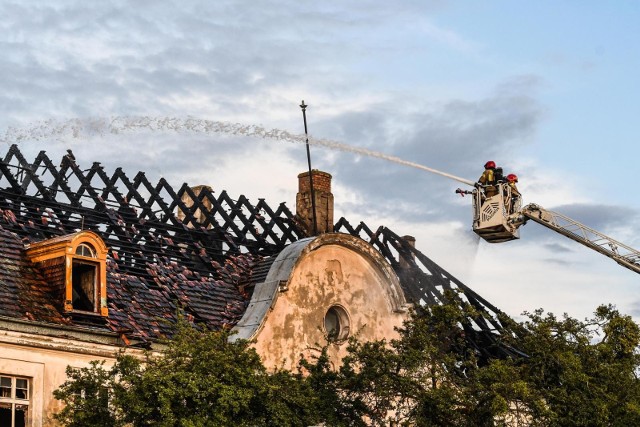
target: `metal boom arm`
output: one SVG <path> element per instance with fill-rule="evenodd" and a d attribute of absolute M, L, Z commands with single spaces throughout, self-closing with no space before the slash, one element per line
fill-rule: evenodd
<path fill-rule="evenodd" d="M 521 213 L 526 217 L 571 239 L 588 247 L 612 259 L 621 265 L 637 273 L 640 273 L 640 252 L 613 239 L 574 220 L 561 214 L 547 210 L 535 204 L 530 204 L 521 209 Z"/>

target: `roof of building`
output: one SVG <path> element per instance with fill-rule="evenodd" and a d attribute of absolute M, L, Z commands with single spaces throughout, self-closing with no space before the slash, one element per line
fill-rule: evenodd
<path fill-rule="evenodd" d="M 119 168 L 109 176 L 98 162 L 87 169 L 80 169 L 70 151 L 56 167 L 43 150 L 32 163 L 25 159 L 17 146 L 13 145 L 0 163 L 0 316 L 50 323 L 81 326 L 111 331 L 144 341 L 166 336 L 178 311 L 183 310 L 185 315 L 212 328 L 236 325 L 246 310 L 254 284 L 264 279 L 275 256 L 288 245 L 307 236 L 283 202 L 274 210 L 262 198 L 254 206 L 244 195 L 234 200 L 224 191 L 217 194 L 204 185 L 197 196 L 186 182 L 176 191 L 163 177 L 154 186 L 141 171 L 131 179 Z M 479 314 L 465 325 L 468 338 L 479 351 L 487 355 L 511 352 L 495 344 L 503 325 L 499 319 L 501 312 L 424 255 L 406 240 L 383 226 L 373 231 L 363 222 L 354 227 L 343 217 L 335 224 L 335 231 L 360 237 L 377 249 L 397 273 L 408 300 L 421 305 L 439 304 L 445 300 L 447 290 L 459 291 L 460 299 L 473 305 Z M 50 298 L 52 291 L 40 272 L 25 259 L 24 248 L 26 244 L 73 233 L 79 230 L 92 230 L 100 236 L 108 247 L 107 270 L 109 316 L 105 320 L 65 314 Z M 182 201 L 185 194 L 195 201 L 191 207 Z M 195 216 L 205 211 L 204 220 L 199 223 Z"/>

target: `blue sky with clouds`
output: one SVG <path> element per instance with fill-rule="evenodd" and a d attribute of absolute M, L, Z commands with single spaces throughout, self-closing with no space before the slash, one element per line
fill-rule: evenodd
<path fill-rule="evenodd" d="M 640 198 L 636 195 L 640 100 L 637 81 L 640 67 L 640 5 L 636 2 L 566 1 L 414 1 L 306 2 L 280 1 L 84 2 L 71 0 L 46 2 L 0 0 L 0 138 L 6 147 L 21 133 L 20 147 L 28 156 L 44 149 L 55 159 L 71 148 L 81 164 L 99 161 L 109 170 L 120 166 L 131 175 L 143 169 L 151 179 L 163 176 L 173 183 L 207 184 L 255 200 L 263 196 L 274 205 L 284 200 L 293 209 L 298 173 L 306 168 L 304 145 L 280 140 L 238 136 L 187 129 L 129 130 L 118 133 L 74 132 L 68 120 L 108 119 L 114 117 L 186 117 L 258 125 L 302 134 L 301 99 L 309 104 L 308 118 L 311 135 L 390 154 L 475 181 L 489 158 L 518 174 L 525 200 L 562 212 L 639 249 Z M 312 149 L 314 167 L 333 173 L 337 215 L 374 226 L 385 224 L 400 234 L 414 234 L 419 249 L 512 316 L 538 307 L 579 317 L 588 316 L 599 303 L 615 303 L 622 311 L 640 316 L 639 277 L 608 259 L 535 224 L 526 224 L 520 241 L 495 246 L 478 241 L 471 231 L 469 201 L 452 194 L 459 183 L 406 166 L 317 146 Z"/>

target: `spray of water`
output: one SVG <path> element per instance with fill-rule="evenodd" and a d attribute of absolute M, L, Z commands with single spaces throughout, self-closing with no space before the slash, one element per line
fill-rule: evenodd
<path fill-rule="evenodd" d="M 307 138 L 303 135 L 292 134 L 285 130 L 273 129 L 268 130 L 260 126 L 207 120 L 192 118 L 162 117 L 140 117 L 127 116 L 108 118 L 77 118 L 64 121 L 49 120 L 36 123 L 23 128 L 9 128 L 1 138 L 0 142 L 8 144 L 57 138 L 61 139 L 76 138 L 83 138 L 96 135 L 119 134 L 141 131 L 154 131 L 203 134 L 208 135 L 224 133 L 222 134 L 256 137 L 298 143 L 305 143 Z M 320 139 L 309 136 L 309 144 L 352 153 L 378 158 L 432 173 L 472 186 L 474 182 L 413 162 L 379 152 L 326 139 Z"/>

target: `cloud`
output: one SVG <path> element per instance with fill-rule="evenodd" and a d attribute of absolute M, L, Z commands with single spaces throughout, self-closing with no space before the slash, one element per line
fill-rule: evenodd
<path fill-rule="evenodd" d="M 400 6 L 371 1 L 354 8 L 349 5 L 319 3 L 304 5 L 294 2 L 273 2 L 259 6 L 246 2 L 223 1 L 190 3 L 141 1 L 136 3 L 104 2 L 90 7 L 79 1 L 44 5 L 28 2 L 2 2 L 0 9 L 3 19 L 0 43 L 4 51 L 0 61 L 2 97 L 11 114 L 0 119 L 0 123 L 12 124 L 50 117 L 126 114 L 183 114 L 239 120 L 246 116 L 256 118 L 256 111 L 265 118 L 290 108 L 290 93 L 313 95 L 319 99 L 326 94 L 350 95 L 356 99 L 367 86 L 358 70 L 364 58 L 377 60 L 373 52 L 399 47 L 390 37 L 415 17 L 440 7 L 443 2 L 404 2 Z M 375 78 L 380 67 L 370 67 L 365 73 Z M 451 29 L 439 31 L 455 38 Z"/>
<path fill-rule="evenodd" d="M 545 208 L 578 222 L 589 229 L 594 230 L 629 246 L 636 247 L 640 241 L 637 235 L 636 231 L 640 225 L 640 211 L 623 206 L 609 205 L 594 203 L 577 203 L 555 206 L 549 206 Z M 522 235 L 531 240 L 546 242 L 550 239 L 557 240 L 555 232 L 547 229 L 542 225 L 529 221 L 526 227 L 522 229 Z M 544 244 L 555 251 L 562 251 L 562 249 L 554 244 Z M 597 239 L 595 235 L 586 230 L 586 237 L 592 240 Z M 562 225 L 569 226 L 568 222 L 562 221 Z"/>
<path fill-rule="evenodd" d="M 187 2 L 41 2 L 8 0 L 0 3 L 0 111 L 0 130 L 55 119 L 125 116 L 190 117 L 254 124 L 303 133 L 300 101 L 305 98 L 311 135 L 383 152 L 471 180 L 478 179 L 485 161 L 491 159 L 521 176 L 520 188 L 527 202 L 535 201 L 637 247 L 638 212 L 620 207 L 586 186 L 575 165 L 560 169 L 537 161 L 553 149 L 538 142 L 538 132 L 558 134 L 543 124 L 559 108 L 557 92 L 539 94 L 540 89 L 563 87 L 563 98 L 574 85 L 547 72 L 518 47 L 515 55 L 508 46 L 451 19 L 456 11 L 439 20 L 449 1 L 359 2 L 269 2 L 258 4 L 243 1 Z M 500 307 L 514 312 L 549 305 L 550 294 L 557 313 L 585 304 L 587 296 L 601 299 L 600 282 L 623 283 L 635 281 L 617 272 L 620 267 L 594 253 L 594 264 L 580 260 L 593 252 L 537 225 L 523 227 L 521 240 L 495 246 L 479 240 L 471 230 L 471 200 L 452 193 L 462 184 L 424 171 L 375 158 L 316 146 L 311 149 L 313 166 L 333 173 L 336 215 L 374 227 L 384 224 L 401 234 L 414 234 L 418 239 L 418 248 Z M 45 148 L 55 163 L 71 147 L 83 169 L 99 160 L 109 174 L 121 166 L 130 178 L 142 169 L 152 183 L 164 176 L 175 188 L 183 183 L 212 185 L 216 191 L 226 188 L 231 196 L 265 197 L 272 207 L 283 200 L 293 209 L 298 173 L 307 169 L 304 145 L 281 140 L 158 129 L 112 134 L 51 135 L 19 142 L 28 160 Z M 581 145 L 577 151 L 587 165 L 589 152 Z M 627 301 L 627 294 L 620 292 L 613 301 Z"/>
<path fill-rule="evenodd" d="M 562 267 L 571 267 L 575 265 L 575 263 L 573 262 L 557 258 L 547 258 L 543 260 L 546 264 L 555 264 Z"/>
<path fill-rule="evenodd" d="M 572 248 L 571 248 L 564 244 L 556 243 L 546 243 L 545 242 L 544 247 L 549 250 L 556 253 L 569 253 L 573 252 Z"/>
<path fill-rule="evenodd" d="M 519 146 L 526 145 L 541 120 L 541 109 L 537 100 L 529 95 L 523 84 L 519 93 L 511 85 L 509 91 L 501 90 L 476 101 L 456 100 L 436 105 L 423 104 L 422 113 L 415 113 L 407 117 L 397 111 L 403 108 L 391 102 L 375 105 L 369 110 L 344 114 L 319 125 L 323 133 L 331 135 L 356 146 L 382 148 L 389 154 L 467 179 L 475 180 L 480 174 L 485 160 L 504 157 L 506 152 L 515 153 Z M 328 157 L 319 163 L 335 172 L 336 177 L 353 191 L 364 195 L 370 205 L 380 212 L 396 211 L 398 215 L 415 221 L 453 219 L 468 221 L 469 210 L 459 210 L 459 202 L 452 192 L 461 184 L 439 176 L 378 159 L 372 159 L 348 154 Z"/>
<path fill-rule="evenodd" d="M 636 300 L 629 304 L 629 314 L 634 317 L 636 318 L 640 318 L 640 300 Z"/>
<path fill-rule="evenodd" d="M 552 210 L 559 212 L 584 224 L 588 224 L 592 228 L 603 231 L 621 226 L 627 226 L 637 222 L 640 218 L 640 212 L 628 207 L 599 204 L 594 203 L 592 204 L 581 203 L 577 204 L 554 206 Z"/>

